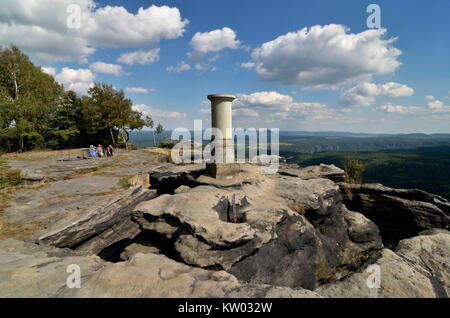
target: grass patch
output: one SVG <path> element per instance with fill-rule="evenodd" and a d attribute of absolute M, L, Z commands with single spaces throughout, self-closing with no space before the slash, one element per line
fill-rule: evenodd
<path fill-rule="evenodd" d="M 130 177 L 128 175 L 127 177 L 123 177 L 118 181 L 118 185 L 124 189 L 126 189 L 130 188 L 131 185 L 129 181 Z"/>
<path fill-rule="evenodd" d="M 320 234 L 327 235 L 328 233 L 328 231 L 325 225 L 324 224 L 320 224 L 318 227 L 320 232 L 322 233 Z"/>
<path fill-rule="evenodd" d="M 13 187 L 21 183 L 20 170 L 11 169 L 5 168 L 3 168 L 0 172 L 0 189 L 4 189 L 6 188 Z"/>
<path fill-rule="evenodd" d="M 114 187 L 109 191 L 104 192 L 90 193 L 89 196 L 93 197 L 109 195 L 110 194 L 114 194 L 117 190 L 118 189 Z"/>
<path fill-rule="evenodd" d="M 296 212 L 301 215 L 305 215 L 306 212 L 304 208 L 299 205 L 295 200 L 290 206 L 291 209 L 295 212 Z"/>
<path fill-rule="evenodd" d="M 90 167 L 92 168 L 81 169 L 73 172 L 65 176 L 64 176 L 63 180 L 69 180 L 75 178 L 80 177 L 86 174 L 96 172 L 99 170 L 99 167 Z"/>

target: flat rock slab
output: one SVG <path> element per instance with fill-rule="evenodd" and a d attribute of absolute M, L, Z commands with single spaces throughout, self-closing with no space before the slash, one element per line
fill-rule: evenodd
<path fill-rule="evenodd" d="M 376 286 L 366 284 L 374 269 L 367 270 L 363 269 L 350 275 L 341 281 L 321 286 L 314 291 L 325 297 L 340 297 L 344 298 L 353 297 L 357 298 L 362 297 L 380 298 L 391 297 L 433 298 L 438 297 L 449 298 L 450 276 L 450 232 L 443 230 L 433 230 L 413 238 L 402 240 L 399 245 L 399 249 L 395 252 L 384 248 L 382 256 L 374 263 L 379 266 L 380 273 L 379 288 L 370 288 Z"/>
<path fill-rule="evenodd" d="M 0 241 L 0 297 L 56 297 L 66 289 L 69 289 L 66 284 L 68 276 L 72 273 L 67 271 L 69 265 L 76 264 L 80 267 L 82 276 L 82 284 L 89 277 L 108 265 L 97 256 L 73 251 L 68 249 L 60 249 L 22 242 L 22 241 L 10 239 Z"/>
<path fill-rule="evenodd" d="M 162 255 L 152 253 L 148 254 L 138 253 L 132 257 L 130 261 L 113 264 L 95 275 L 82 284 L 81 289 L 63 290 L 60 296 L 65 297 L 146 297 L 171 298 L 177 297 L 190 298 L 202 298 L 206 297 L 221 298 L 225 297 L 236 298 L 267 297 L 273 298 L 280 297 L 311 298 L 318 298 L 317 294 L 311 291 L 302 289 L 295 289 L 258 284 L 248 284 L 240 282 L 233 276 L 223 271 L 213 271 L 192 267 L 173 261 Z"/>
<path fill-rule="evenodd" d="M 156 196 L 155 191 L 143 189 L 140 185 L 130 189 L 107 204 L 98 207 L 93 209 L 87 213 L 68 223 L 60 224 L 55 225 L 51 230 L 39 238 L 39 242 L 50 244 L 59 247 L 72 247 L 80 243 L 101 233 L 127 217 L 131 215 L 133 209 L 139 202 L 150 199 Z"/>
<path fill-rule="evenodd" d="M 255 233 L 247 223 L 239 224 L 231 223 L 221 220 L 217 206 L 220 200 L 227 197 L 231 197 L 232 193 L 213 188 L 209 188 L 204 191 L 191 191 L 187 193 L 182 193 L 174 195 L 162 195 L 152 200 L 140 203 L 134 210 L 134 215 L 138 222 L 145 228 L 148 223 L 148 218 L 159 219 L 172 218 L 181 224 L 185 225 L 188 230 L 192 232 L 194 236 L 200 237 L 213 246 L 227 246 L 239 244 L 250 240 L 254 237 Z M 162 233 L 171 236 L 172 232 Z"/>
<path fill-rule="evenodd" d="M 329 165 L 321 164 L 318 166 L 311 166 L 303 168 L 292 168 L 288 165 L 281 165 L 278 172 L 283 175 L 294 176 L 307 180 L 307 179 L 320 178 L 325 178 L 335 182 L 345 182 L 345 171 L 339 168 L 334 165 Z"/>

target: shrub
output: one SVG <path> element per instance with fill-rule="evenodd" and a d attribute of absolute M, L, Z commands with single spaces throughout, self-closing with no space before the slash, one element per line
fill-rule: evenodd
<path fill-rule="evenodd" d="M 361 184 L 362 182 L 362 175 L 365 170 L 365 166 L 361 161 L 352 159 L 349 159 L 349 160 L 342 162 L 343 168 L 345 172 L 345 178 L 347 183 L 356 184 Z"/>
<path fill-rule="evenodd" d="M 2 189 L 18 185 L 21 181 L 20 172 L 19 170 L 6 169 L 2 169 L 0 173 L 0 189 Z"/>

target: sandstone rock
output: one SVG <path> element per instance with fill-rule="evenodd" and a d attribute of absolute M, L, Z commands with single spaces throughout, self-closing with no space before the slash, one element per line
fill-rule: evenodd
<path fill-rule="evenodd" d="M 362 269 L 333 284 L 322 285 L 314 291 L 325 297 L 448 297 L 449 287 L 449 271 L 450 257 L 449 252 L 450 232 L 443 230 L 433 230 L 413 238 L 402 240 L 396 253 L 388 249 L 384 249 L 382 255 L 375 263 L 380 269 L 380 288 L 369 288 L 367 281 L 373 272 L 366 269 Z"/>
<path fill-rule="evenodd" d="M 432 229 L 422 232 L 418 236 L 400 241 L 396 251 L 396 253 L 405 259 L 411 267 L 426 274 L 432 284 L 437 297 L 450 297 L 450 232 L 440 229 Z"/>
<path fill-rule="evenodd" d="M 162 255 L 154 254 L 144 254 L 138 253 L 127 262 L 117 263 L 110 266 L 82 284 L 81 289 L 73 290 L 63 290 L 60 296 L 67 297 L 158 297 L 162 298 L 171 297 L 210 297 L 217 298 L 230 297 L 234 298 L 255 297 L 319 297 L 313 292 L 302 289 L 292 289 L 265 285 L 247 284 L 239 282 L 235 277 L 223 271 L 210 271 L 198 268 L 194 268 L 171 260 Z"/>
<path fill-rule="evenodd" d="M 374 223 L 362 215 L 362 214 L 350 211 L 347 210 L 345 214 L 345 218 L 348 224 L 348 231 L 349 237 L 352 241 L 357 242 L 367 242 L 381 239 L 379 235 L 379 230 L 375 223 Z"/>
<path fill-rule="evenodd" d="M 160 233 L 170 237 L 174 234 L 174 229 L 183 227 L 194 235 L 204 240 L 209 244 L 216 247 L 222 247 L 231 246 L 247 242 L 254 237 L 255 232 L 247 223 L 237 224 L 226 222 L 220 217 L 222 213 L 227 212 L 222 210 L 218 206 L 219 201 L 224 198 L 231 197 L 232 193 L 227 191 L 220 190 L 210 187 L 203 187 L 201 192 L 197 190 L 174 195 L 162 195 L 152 200 L 140 203 L 134 210 L 134 217 L 143 229 L 154 229 L 149 219 L 158 221 L 157 223 L 161 224 L 168 223 L 168 230 L 159 228 Z"/>
<path fill-rule="evenodd" d="M 152 246 L 148 246 L 136 243 L 130 244 L 132 245 L 127 246 L 120 256 L 121 260 L 127 260 L 131 258 L 133 256 L 138 253 L 148 254 L 149 253 L 154 253 L 159 254 L 160 251 L 158 247 Z"/>
<path fill-rule="evenodd" d="M 334 165 L 329 165 L 321 164 L 318 166 L 311 166 L 299 169 L 296 167 L 291 167 L 288 165 L 282 165 L 279 170 L 279 173 L 283 175 L 294 176 L 307 180 L 317 178 L 325 178 L 335 182 L 345 182 L 345 171 L 339 168 Z"/>
<path fill-rule="evenodd" d="M 177 188 L 174 192 L 176 194 L 180 193 L 184 193 L 189 192 L 190 189 L 191 188 L 185 185 L 181 185 L 181 186 Z"/>
<path fill-rule="evenodd" d="M 38 184 L 42 184 L 45 180 L 45 176 L 41 170 L 22 169 L 20 172 L 20 176 L 21 180 L 23 183 L 33 185 Z"/>
<path fill-rule="evenodd" d="M 342 183 L 340 187 L 344 195 L 343 202 L 350 210 L 359 212 L 377 224 L 380 229 L 381 236 L 388 241 L 397 241 L 401 239 L 411 237 L 426 229 L 437 228 L 450 229 L 450 203 L 442 197 L 432 195 L 420 190 L 415 190 L 393 189 L 377 184 L 371 184 L 355 185 Z"/>
<path fill-rule="evenodd" d="M 37 245 L 16 240 L 9 239 L 0 241 L 0 297 L 55 297 L 65 290 L 69 289 L 66 284 L 67 279 L 72 272 L 67 271 L 69 265 L 74 264 L 78 265 L 81 269 L 82 283 L 90 276 L 106 266 L 106 263 L 97 256 L 69 250 Z"/>
<path fill-rule="evenodd" d="M 129 181 L 128 181 L 131 187 L 133 187 L 139 185 L 143 187 L 144 188 L 149 188 L 150 186 L 150 180 L 149 175 L 148 173 L 144 173 L 142 174 L 138 174 L 129 179 Z"/>
<path fill-rule="evenodd" d="M 130 217 L 125 217 L 103 232 L 78 246 L 76 246 L 76 250 L 90 252 L 98 255 L 105 260 L 114 261 L 120 261 L 120 254 L 125 247 L 130 243 L 132 239 L 138 235 L 141 231 L 136 223 L 132 221 Z"/>
<path fill-rule="evenodd" d="M 319 220 L 340 210 L 342 196 L 337 185 L 333 182 L 327 179 L 316 179 L 304 180 L 297 178 L 283 176 L 276 180 L 276 185 L 274 190 L 278 196 L 294 203 L 304 213 L 306 213 L 308 219 L 313 222 Z"/>
<path fill-rule="evenodd" d="M 47 233 L 39 238 L 39 242 L 50 244 L 59 247 L 70 247 L 78 245 L 90 239 L 106 230 L 123 219 L 130 216 L 134 207 L 141 201 L 148 200 L 156 196 L 156 191 L 144 189 L 140 186 L 131 188 L 125 192 L 107 205 L 97 207 L 68 224 L 57 225 Z"/>

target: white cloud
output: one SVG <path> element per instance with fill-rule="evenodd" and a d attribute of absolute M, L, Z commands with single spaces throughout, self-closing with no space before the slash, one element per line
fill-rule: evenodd
<path fill-rule="evenodd" d="M 186 118 L 188 114 L 177 112 L 170 112 L 159 109 L 154 109 L 150 106 L 145 104 L 137 104 L 132 106 L 134 110 L 136 110 L 142 112 L 144 116 L 145 115 L 157 118 L 162 118 L 179 119 Z"/>
<path fill-rule="evenodd" d="M 117 59 L 117 63 L 118 62 L 130 65 L 138 64 L 142 65 L 151 64 L 157 61 L 159 61 L 159 54 L 160 48 L 153 48 L 155 49 L 147 50 L 141 50 L 123 54 Z"/>
<path fill-rule="evenodd" d="M 261 80 L 280 83 L 286 85 L 298 85 L 314 89 L 336 89 L 341 86 L 368 81 L 375 75 L 387 74 L 395 71 L 402 64 L 396 59 L 402 52 L 391 45 L 396 39 L 383 39 L 386 29 L 370 30 L 355 34 L 348 33 L 349 29 L 341 25 L 331 24 L 323 26 L 318 25 L 310 28 L 304 28 L 296 32 L 291 32 L 281 36 L 253 50 L 252 57 L 256 65 L 255 69 Z"/>
<path fill-rule="evenodd" d="M 373 105 L 376 99 L 375 97 L 380 95 L 394 98 L 399 97 L 410 96 L 414 94 L 414 90 L 403 84 L 392 82 L 388 82 L 384 84 L 379 84 L 363 82 L 343 92 L 343 93 L 339 98 L 339 104 L 347 106 L 369 106 Z"/>
<path fill-rule="evenodd" d="M 247 108 L 239 108 L 233 110 L 233 116 L 237 116 L 252 117 L 259 117 L 259 113 L 255 110 Z"/>
<path fill-rule="evenodd" d="M 390 103 L 375 107 L 374 110 L 377 111 L 381 111 L 389 113 L 408 114 L 417 114 L 423 111 L 423 107 L 414 106 L 410 106 L 394 105 Z"/>
<path fill-rule="evenodd" d="M 278 108 L 288 108 L 293 101 L 292 97 L 288 95 L 284 95 L 274 91 L 267 92 L 266 91 L 259 92 L 253 93 L 249 95 L 245 94 L 237 94 L 237 100 L 233 103 L 238 107 L 242 106 L 247 107 L 254 107 L 273 108 L 271 109 Z"/>
<path fill-rule="evenodd" d="M 128 87 L 124 89 L 125 92 L 130 93 L 148 93 L 149 91 L 150 90 L 145 88 L 139 87 Z"/>
<path fill-rule="evenodd" d="M 414 90 L 406 85 L 393 82 L 386 82 L 388 83 L 378 85 L 380 92 L 381 95 L 394 98 L 411 96 L 414 94 Z"/>
<path fill-rule="evenodd" d="M 199 112 L 203 114 L 211 114 L 211 109 L 200 109 Z"/>
<path fill-rule="evenodd" d="M 429 95 L 425 97 L 425 100 L 430 101 L 434 100 L 435 99 L 434 96 L 430 95 Z"/>
<path fill-rule="evenodd" d="M 339 112 L 335 109 L 330 108 L 324 104 L 313 102 L 294 102 L 291 96 L 281 94 L 275 91 L 265 91 L 248 94 L 237 94 L 237 99 L 233 103 L 237 115 L 241 115 L 257 117 L 261 114 L 255 110 L 265 111 L 269 111 L 271 116 L 284 120 L 307 119 L 338 119 L 342 117 L 342 112 Z M 238 111 L 244 109 L 241 113 Z"/>
<path fill-rule="evenodd" d="M 442 101 L 438 100 L 434 99 L 436 100 L 431 101 L 428 103 L 428 107 L 431 111 L 433 114 L 438 113 L 449 113 L 450 111 L 450 106 L 448 105 L 444 105 L 444 103 Z"/>
<path fill-rule="evenodd" d="M 256 64 L 253 62 L 247 62 L 245 63 L 241 63 L 241 67 L 248 69 L 252 69 L 254 68 Z"/>
<path fill-rule="evenodd" d="M 2 1 L 0 13 L 0 45 L 8 46 L 11 41 L 33 58 L 44 64 L 60 61 L 77 61 L 81 63 L 87 63 L 87 58 L 94 53 L 97 47 L 128 47 L 153 46 L 163 39 L 174 39 L 182 36 L 189 21 L 182 19 L 178 9 L 165 6 L 151 6 L 147 8 L 140 8 L 136 14 L 131 13 L 121 6 L 106 6 L 98 9 L 94 0 L 22 0 L 20 1 Z M 70 4 L 79 5 L 81 14 L 81 28 L 69 28 L 67 22 L 71 13 L 66 12 Z"/>
<path fill-rule="evenodd" d="M 166 68 L 166 71 L 169 72 L 175 72 L 179 73 L 184 71 L 191 70 L 191 66 L 183 61 L 181 61 L 175 66 L 170 66 Z"/>
<path fill-rule="evenodd" d="M 56 68 L 50 67 L 41 67 L 41 69 L 44 73 L 54 76 L 56 75 Z"/>
<path fill-rule="evenodd" d="M 95 75 L 88 69 L 79 69 L 77 70 L 66 67 L 64 67 L 59 74 L 56 75 L 55 78 L 58 82 L 64 85 L 65 89 L 72 90 L 80 94 L 85 94 L 89 88 L 93 87 L 94 83 Z"/>
<path fill-rule="evenodd" d="M 190 22 L 182 19 L 178 9 L 165 6 L 160 7 L 153 5 L 145 9 L 140 7 L 137 14 L 130 13 L 123 7 L 116 7 L 108 6 L 98 9 L 91 14 L 87 24 L 83 32 L 88 39 L 93 43 L 108 47 L 135 47 L 157 43 L 162 39 L 174 39 L 182 36 L 185 31 L 185 26 Z"/>
<path fill-rule="evenodd" d="M 97 62 L 89 64 L 90 69 L 95 72 L 109 74 L 117 76 L 119 76 L 123 74 L 123 70 L 121 66 L 116 64 L 110 64 L 102 62 Z"/>
<path fill-rule="evenodd" d="M 223 27 L 225 28 L 215 30 L 208 32 L 203 33 L 197 32 L 193 37 L 190 44 L 194 51 L 188 53 L 188 55 L 191 59 L 196 60 L 203 58 L 207 53 L 212 52 L 218 52 L 224 49 L 228 48 L 233 49 L 237 49 L 240 45 L 240 41 L 236 39 L 236 35 L 235 31 L 227 27 Z M 214 59 L 218 59 L 216 55 Z"/>

